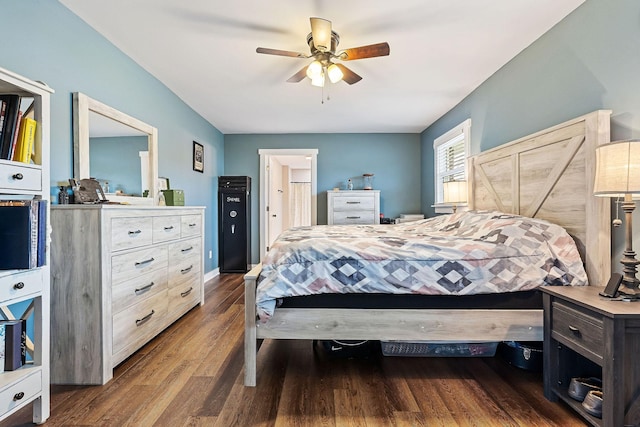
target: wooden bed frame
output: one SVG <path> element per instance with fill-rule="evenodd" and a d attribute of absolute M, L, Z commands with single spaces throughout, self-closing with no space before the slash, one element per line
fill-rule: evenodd
<path fill-rule="evenodd" d="M 610 142 L 610 110 L 599 110 L 476 155 L 469 159 L 471 209 L 492 209 L 544 219 L 563 226 L 574 236 L 584 261 L 590 284 L 605 284 L 611 272 L 610 221 L 610 199 L 593 197 L 592 193 L 595 170 L 595 147 Z M 256 319 L 256 281 L 262 268 L 258 265 L 245 275 L 245 386 L 255 386 L 258 340 L 265 339 L 419 340 L 459 342 L 532 341 L 543 341 L 543 309 L 510 310 L 502 309 L 339 309 L 279 308 L 267 323 L 259 323 Z"/>

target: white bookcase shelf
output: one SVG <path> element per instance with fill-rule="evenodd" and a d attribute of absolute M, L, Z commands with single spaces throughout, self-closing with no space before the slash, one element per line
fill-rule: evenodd
<path fill-rule="evenodd" d="M 27 270 L 0 270 L 0 318 L 7 319 L 33 317 L 33 335 L 27 338 L 27 348 L 31 356 L 31 360 L 19 370 L 0 372 L 0 420 L 10 417 L 15 412 L 29 404 L 33 404 L 33 422 L 39 424 L 44 423 L 50 415 L 50 366 L 49 362 L 50 344 L 50 296 L 49 223 L 46 228 L 46 260 L 43 266 Z M 50 152 L 50 95 L 54 92 L 44 84 L 30 80 L 0 67 L 0 94 L 15 94 L 34 99 L 34 119 L 37 121 L 34 164 L 27 164 L 0 159 L 0 198 L 41 199 L 49 202 L 50 170 L 49 166 Z M 27 307 L 16 312 L 14 304 L 22 303 Z M 47 208 L 47 222 L 50 215 Z"/>

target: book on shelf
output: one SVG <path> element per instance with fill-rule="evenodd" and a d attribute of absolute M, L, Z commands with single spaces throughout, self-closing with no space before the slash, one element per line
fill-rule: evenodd
<path fill-rule="evenodd" d="M 0 372 L 4 372 L 5 360 L 5 325 L 0 323 Z"/>
<path fill-rule="evenodd" d="M 44 265 L 45 260 L 46 236 L 46 224 L 47 200 L 0 200 L 0 239 L 3 243 L 0 247 L 0 270 L 23 269 L 29 269 Z"/>
<path fill-rule="evenodd" d="M 26 363 L 26 319 L 17 319 L 15 320 L 1 320 L 0 323 L 4 330 L 4 371 L 10 371 L 17 370 Z"/>
<path fill-rule="evenodd" d="M 4 94 L 0 96 L 0 100 L 6 102 L 5 113 L 2 129 L 2 136 L 0 142 L 0 159 L 9 160 L 12 147 L 19 123 L 18 118 L 20 110 L 20 95 Z"/>
<path fill-rule="evenodd" d="M 4 99 L 0 99 L 0 148 L 1 146 L 2 136 L 3 134 L 4 124 L 6 112 L 7 103 Z"/>
<path fill-rule="evenodd" d="M 37 126 L 37 122 L 33 119 L 25 116 L 21 118 L 19 131 L 17 135 L 16 141 L 11 159 L 15 161 L 26 163 L 30 163 L 31 157 L 33 152 L 35 140 L 35 135 Z"/>
<path fill-rule="evenodd" d="M 14 155 L 16 146 L 18 142 L 19 137 L 19 133 L 22 122 L 22 115 L 23 115 L 22 111 L 18 111 L 18 116 L 16 124 L 16 128 L 14 133 L 14 137 L 10 146 L 8 155 L 7 159 L 9 160 L 13 160 Z"/>

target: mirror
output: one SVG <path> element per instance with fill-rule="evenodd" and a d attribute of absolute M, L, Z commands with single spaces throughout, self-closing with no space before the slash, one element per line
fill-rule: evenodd
<path fill-rule="evenodd" d="M 74 178 L 81 179 L 93 177 L 99 180 L 105 190 L 106 197 L 109 201 L 133 204 L 156 205 L 158 187 L 157 132 L 156 128 L 89 97 L 81 93 L 73 93 L 74 139 Z M 148 189 L 148 198 L 143 196 Z"/>

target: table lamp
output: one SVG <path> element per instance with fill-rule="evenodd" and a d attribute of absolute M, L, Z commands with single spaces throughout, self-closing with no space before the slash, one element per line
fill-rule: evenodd
<path fill-rule="evenodd" d="M 457 208 L 457 204 L 466 203 L 468 195 L 467 181 L 449 181 L 443 183 L 443 199 L 444 203 L 448 203 L 452 205 L 453 213 L 456 213 Z"/>
<path fill-rule="evenodd" d="M 596 149 L 596 170 L 594 186 L 594 195 L 599 196 L 617 198 L 625 198 L 621 205 L 625 215 L 625 249 L 621 262 L 623 266 L 623 275 L 621 293 L 636 295 L 640 294 L 639 286 L 640 282 L 636 276 L 637 266 L 640 262 L 636 258 L 632 246 L 632 214 L 635 208 L 635 203 L 632 195 L 640 195 L 640 140 L 624 140 L 602 145 Z"/>

